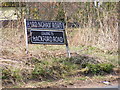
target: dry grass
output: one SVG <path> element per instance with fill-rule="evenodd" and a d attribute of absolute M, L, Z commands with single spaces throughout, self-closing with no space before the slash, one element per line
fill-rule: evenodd
<path fill-rule="evenodd" d="M 113 31 L 111 30 L 110 29 L 107 33 L 105 32 L 101 33 L 102 31 L 102 29 L 98 29 L 98 30 L 94 28 L 79 28 L 75 29 L 71 29 L 74 31 L 72 31 L 68 29 L 68 38 L 70 45 L 75 46 L 81 46 L 79 45 L 87 46 L 91 46 L 96 47 L 102 50 L 107 51 L 117 51 L 118 47 L 118 31 L 111 32 Z"/>
<path fill-rule="evenodd" d="M 25 49 L 25 40 L 24 29 L 15 29 L 6 28 L 2 29 L 2 48 L 0 58 L 0 65 L 6 70 L 11 70 L 10 76 L 11 78 L 10 80 L 4 81 L 4 85 L 10 84 L 8 82 L 15 84 L 19 82 L 19 81 L 24 82 L 24 81 L 18 78 L 24 78 L 25 82 L 26 80 L 31 78 L 31 74 L 34 69 L 35 66 L 31 60 L 34 58 L 39 59 L 44 61 L 48 61 L 48 59 L 51 63 L 52 59 L 59 58 L 66 58 L 67 54 L 66 55 L 66 50 L 65 45 L 43 45 L 29 45 L 29 52 L 26 56 Z M 75 29 L 75 31 L 68 30 L 68 36 L 69 44 L 71 52 L 72 57 L 74 58 L 75 62 L 81 61 L 85 62 L 97 63 L 110 62 L 112 62 L 108 59 L 112 57 L 114 63 L 116 60 L 116 53 L 115 55 L 107 52 L 103 52 L 105 51 L 98 47 L 97 48 L 97 43 L 95 48 L 94 45 L 92 41 L 92 38 L 97 38 L 97 36 L 95 37 L 91 37 L 95 34 L 95 30 L 94 33 L 90 34 L 92 32 L 92 28 L 89 32 L 88 29 Z M 19 77 L 14 81 L 13 78 L 17 77 L 16 76 L 16 72 L 17 72 Z M 71 72 L 71 74 L 75 74 L 78 72 Z M 87 40 L 86 37 L 90 37 L 90 40 Z M 115 66 L 117 63 L 116 61 Z M 108 48 L 105 49 L 108 50 Z M 83 62 L 79 62 L 81 63 Z M 112 49 L 113 51 L 113 48 Z"/>

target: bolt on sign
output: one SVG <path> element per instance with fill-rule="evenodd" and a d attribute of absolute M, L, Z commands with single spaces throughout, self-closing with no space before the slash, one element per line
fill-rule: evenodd
<path fill-rule="evenodd" d="M 65 31 L 64 23 L 60 21 L 49 21 L 33 20 L 28 20 L 24 19 L 25 26 L 26 42 L 26 49 L 28 53 L 28 44 L 42 44 L 57 45 L 66 45 L 68 55 L 70 58 L 70 53 L 69 51 L 67 39 Z"/>

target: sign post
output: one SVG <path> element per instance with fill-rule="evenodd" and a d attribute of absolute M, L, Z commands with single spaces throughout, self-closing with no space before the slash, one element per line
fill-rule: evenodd
<path fill-rule="evenodd" d="M 65 36 L 66 40 L 65 38 L 66 42 L 66 48 L 69 59 L 71 57 L 69 47 L 67 39 L 67 36 L 65 31 L 64 29 Z"/>
<path fill-rule="evenodd" d="M 25 29 L 25 33 L 26 45 L 26 54 L 28 54 L 28 41 L 27 32 L 26 19 L 24 19 Z"/>
<path fill-rule="evenodd" d="M 66 45 L 66 46 L 68 57 L 70 57 L 70 53 L 68 44 L 67 39 L 66 33 L 65 32 L 64 23 L 59 21 L 48 21 L 32 20 L 28 20 L 24 19 L 25 26 L 26 42 L 26 53 L 28 53 L 28 44 L 42 44 L 57 45 Z"/>

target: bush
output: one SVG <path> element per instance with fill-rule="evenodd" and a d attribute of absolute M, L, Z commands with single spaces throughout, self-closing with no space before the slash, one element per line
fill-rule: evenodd
<path fill-rule="evenodd" d="M 85 64 L 88 69 L 88 72 L 86 73 L 90 73 L 95 75 L 99 75 L 100 74 L 101 75 L 106 73 L 110 73 L 113 69 L 114 66 L 111 64 Z"/>
<path fill-rule="evenodd" d="M 114 66 L 111 64 L 101 64 L 99 65 L 101 70 L 105 72 L 110 73 L 113 69 Z"/>
<path fill-rule="evenodd" d="M 97 64 L 88 64 L 87 66 L 89 70 L 90 73 L 96 74 L 100 73 L 101 69 L 100 71 L 100 66 Z"/>

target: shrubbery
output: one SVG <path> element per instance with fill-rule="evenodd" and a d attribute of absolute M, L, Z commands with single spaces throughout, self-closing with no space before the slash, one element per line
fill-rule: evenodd
<path fill-rule="evenodd" d="M 88 70 L 86 73 L 90 73 L 96 75 L 102 75 L 106 73 L 109 73 L 114 70 L 113 69 L 114 66 L 111 64 L 103 63 L 105 64 L 87 64 L 83 66 L 89 69 Z"/>

